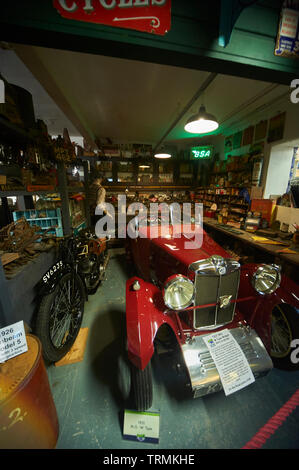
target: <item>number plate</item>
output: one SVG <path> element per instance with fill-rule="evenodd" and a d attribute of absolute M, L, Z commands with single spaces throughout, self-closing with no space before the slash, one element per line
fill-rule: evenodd
<path fill-rule="evenodd" d="M 56 274 L 56 272 L 60 270 L 63 266 L 63 261 L 59 261 L 50 268 L 48 272 L 46 272 L 42 279 L 43 279 L 43 282 L 46 283 L 50 280 L 52 276 Z"/>

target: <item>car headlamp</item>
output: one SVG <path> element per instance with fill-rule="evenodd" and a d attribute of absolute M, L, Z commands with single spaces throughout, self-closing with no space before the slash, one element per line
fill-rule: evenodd
<path fill-rule="evenodd" d="M 166 306 L 173 310 L 182 310 L 190 306 L 193 300 L 194 296 L 194 287 L 193 283 L 190 279 L 185 276 L 181 275 L 175 275 L 168 278 L 165 283 L 163 291 L 163 295 Z"/>
<path fill-rule="evenodd" d="M 258 293 L 262 295 L 271 294 L 279 287 L 281 281 L 280 266 L 273 264 L 271 265 L 263 265 L 258 268 L 254 274 L 252 280 L 252 284 L 254 288 Z"/>

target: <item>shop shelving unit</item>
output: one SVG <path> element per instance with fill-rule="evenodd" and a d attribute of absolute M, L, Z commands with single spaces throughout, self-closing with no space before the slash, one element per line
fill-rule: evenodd
<path fill-rule="evenodd" d="M 13 211 L 13 217 L 14 221 L 16 221 L 23 217 L 27 220 L 30 225 L 34 226 L 39 226 L 41 233 L 46 229 L 49 233 L 53 234 L 58 237 L 63 237 L 63 232 L 61 211 L 58 207 L 57 209 L 34 210 L 36 209 L 21 211 Z"/>
<path fill-rule="evenodd" d="M 5 273 L 0 259 L 0 291 L 6 295 L 0 295 L 0 327 L 21 319 L 27 320 L 29 313 L 29 306 L 26 312 L 24 310 L 24 304 L 31 306 L 34 298 L 36 296 L 35 289 L 36 284 L 44 273 L 53 263 L 55 258 L 54 253 L 41 253 L 34 264 L 34 271 L 30 266 L 30 275 L 22 272 L 16 276 L 18 278 L 10 280 L 6 279 Z M 21 198 L 25 196 L 42 195 L 49 193 L 59 193 L 61 200 L 61 208 L 50 210 L 32 210 L 17 211 L 13 217 L 15 221 L 22 216 L 25 216 L 30 225 L 38 225 L 42 232 L 50 227 L 54 227 L 56 236 L 68 235 L 72 232 L 71 216 L 69 208 L 69 194 L 76 189 L 76 191 L 85 192 L 87 185 L 87 176 L 88 174 L 87 163 L 83 163 L 85 183 L 84 187 L 76 188 L 68 188 L 66 174 L 66 166 L 62 163 L 57 163 L 58 187 L 53 190 L 40 190 L 29 191 L 25 188 L 11 189 L 7 191 L 0 190 L 0 198 L 5 198 L 15 196 Z M 21 147 L 25 144 L 33 141 L 32 137 L 23 129 L 7 121 L 0 116 L 0 141 L 9 142 L 13 142 Z M 85 212 L 87 220 L 82 221 L 78 226 L 74 227 L 74 232 L 78 234 L 78 230 L 89 223 L 88 211 L 85 208 Z M 37 217 L 42 211 L 46 217 Z M 17 318 L 20 314 L 22 318 Z"/>
<path fill-rule="evenodd" d="M 208 210 L 215 202 L 217 205 L 217 213 L 222 208 L 226 207 L 229 214 L 241 217 L 246 217 L 247 212 L 249 209 L 249 204 L 244 200 L 244 196 L 240 196 L 239 192 L 243 188 L 235 187 L 227 187 L 223 188 L 198 188 L 195 194 L 196 201 L 203 204 L 205 210 Z"/>

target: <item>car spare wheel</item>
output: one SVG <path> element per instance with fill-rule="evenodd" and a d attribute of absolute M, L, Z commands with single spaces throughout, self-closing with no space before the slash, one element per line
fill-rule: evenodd
<path fill-rule="evenodd" d="M 153 392 L 152 376 L 152 372 L 151 363 L 149 362 L 145 369 L 141 370 L 132 364 L 131 365 L 131 379 L 132 389 L 135 407 L 137 411 L 144 411 L 148 409 L 152 406 Z"/>
<path fill-rule="evenodd" d="M 293 307 L 287 304 L 281 304 L 275 306 L 272 312 L 271 319 L 271 357 L 275 367 L 286 370 L 299 370 L 299 346 L 298 342 L 299 336 L 299 311 Z"/>

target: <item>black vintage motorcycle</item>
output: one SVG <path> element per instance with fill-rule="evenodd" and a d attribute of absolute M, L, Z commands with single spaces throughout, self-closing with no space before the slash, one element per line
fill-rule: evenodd
<path fill-rule="evenodd" d="M 66 355 L 74 343 L 80 330 L 83 318 L 85 301 L 89 300 L 88 295 L 95 293 L 100 283 L 103 279 L 109 258 L 106 239 L 97 239 L 88 232 L 76 237 L 72 235 L 64 237 L 59 241 L 58 256 L 57 261 L 43 276 L 37 288 L 40 299 L 35 325 L 35 332 L 41 341 L 43 350 L 43 357 L 48 362 L 56 362 Z"/>

